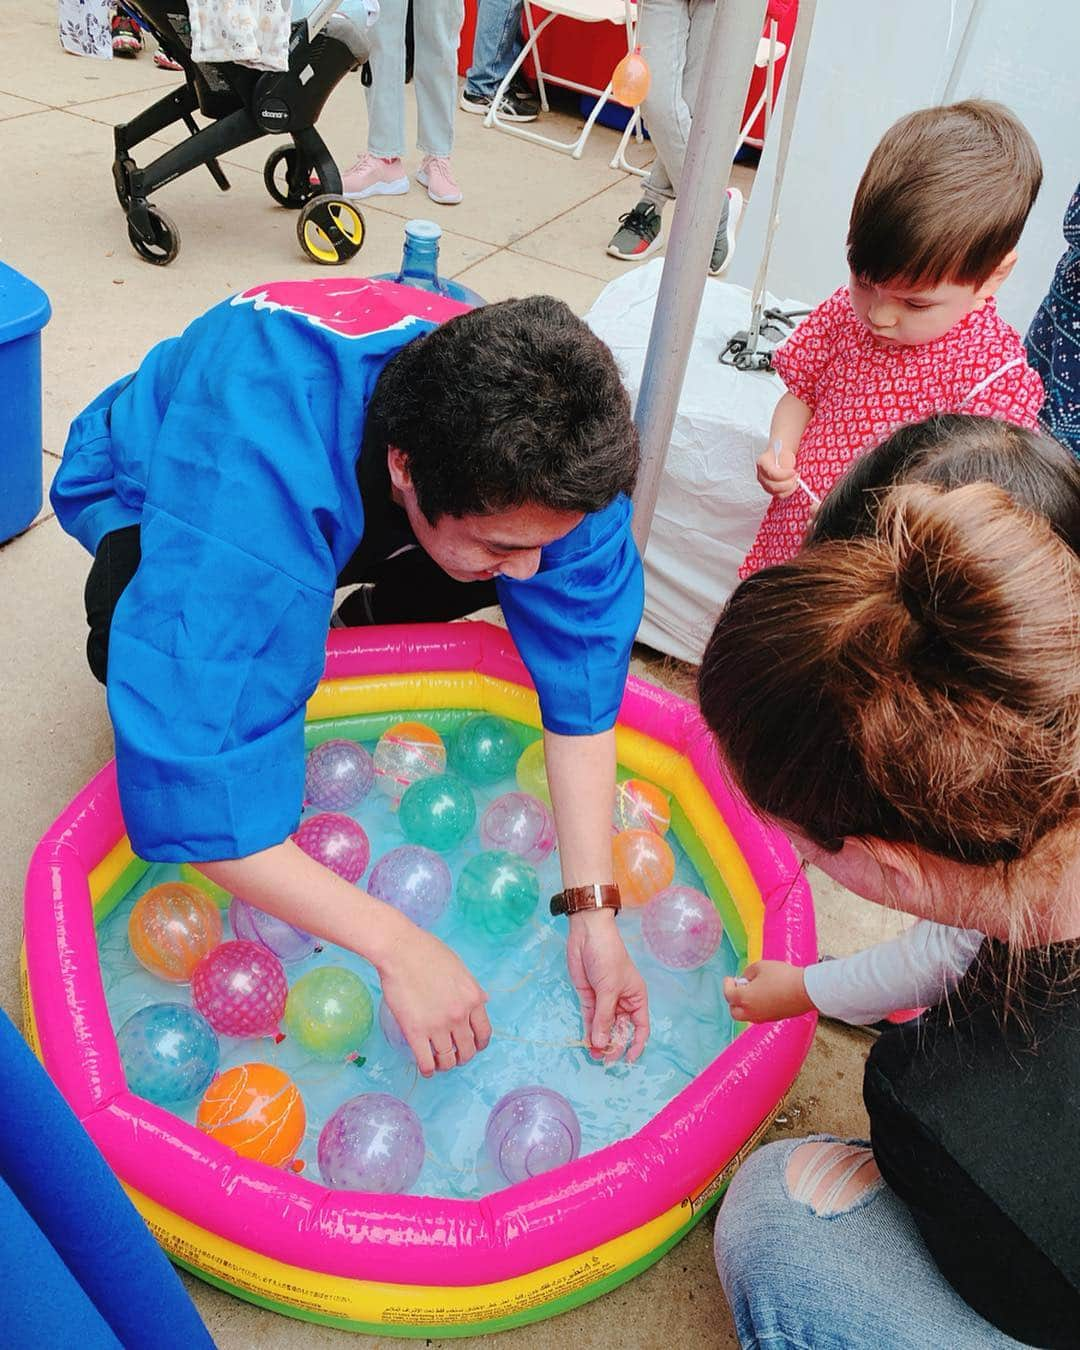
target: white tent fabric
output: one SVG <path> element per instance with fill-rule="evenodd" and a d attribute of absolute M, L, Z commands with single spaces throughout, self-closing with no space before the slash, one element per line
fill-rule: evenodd
<path fill-rule="evenodd" d="M 1047 176 L 1019 245 L 1019 262 L 997 298 L 1004 318 L 1024 332 L 1043 296 L 1064 246 L 1060 222 L 1079 175 L 1075 131 L 1080 111 L 1080 80 L 1075 79 L 1075 54 L 1080 48 L 1080 6 L 1073 0 L 1042 0 L 1034 6 L 1012 0 L 918 0 L 869 8 L 841 0 L 818 0 L 783 189 L 781 219 L 769 271 L 770 285 L 782 292 L 796 289 L 816 305 L 846 279 L 845 238 L 853 194 L 869 155 L 885 130 L 901 115 L 942 100 L 981 97 L 1002 101 L 1022 119 L 1039 146 Z M 728 277 L 735 283 L 752 285 L 767 228 L 779 137 L 768 137 Z"/>
<path fill-rule="evenodd" d="M 663 652 L 687 661 L 698 661 L 721 606 L 737 583 L 737 570 L 752 543 L 769 501 L 755 479 L 755 460 L 766 448 L 772 411 L 784 388 L 777 376 L 767 373 L 743 373 L 717 360 L 729 337 L 749 324 L 751 296 L 749 290 L 711 279 L 705 288 L 645 556 L 646 604 L 638 639 Z M 590 326 L 614 351 L 633 401 L 637 400 L 663 263 L 660 258 L 628 272 L 606 287 L 585 317 Z M 769 296 L 766 304 L 805 309 L 798 301 L 778 302 Z"/>

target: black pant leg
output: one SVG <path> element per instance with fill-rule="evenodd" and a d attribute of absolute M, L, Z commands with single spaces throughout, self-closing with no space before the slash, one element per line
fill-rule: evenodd
<path fill-rule="evenodd" d="M 419 546 L 372 565 L 366 577 L 353 577 L 349 579 L 373 583 L 373 589 L 365 595 L 357 592 L 344 600 L 339 611 L 340 618 L 348 626 L 363 626 L 370 623 L 391 624 L 452 620 L 498 602 L 494 581 L 460 582 L 453 579 Z"/>
<path fill-rule="evenodd" d="M 88 663 L 95 678 L 104 684 L 106 680 L 110 629 L 114 611 L 121 595 L 137 570 L 141 556 L 139 527 L 134 525 L 111 532 L 101 540 L 86 582 L 84 597 L 89 630 L 86 647 Z"/>

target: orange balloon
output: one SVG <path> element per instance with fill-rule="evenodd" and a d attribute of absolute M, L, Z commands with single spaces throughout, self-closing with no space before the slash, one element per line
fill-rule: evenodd
<path fill-rule="evenodd" d="M 641 52 L 641 47 L 637 46 L 618 63 L 612 76 L 612 90 L 614 98 L 624 106 L 634 108 L 640 105 L 648 95 L 651 83 L 651 72 Z"/>
<path fill-rule="evenodd" d="M 616 784 L 614 811 L 614 826 L 616 830 L 637 829 L 647 829 L 664 836 L 670 827 L 671 813 L 667 797 L 659 787 L 643 779 L 631 778 Z"/>
<path fill-rule="evenodd" d="M 615 883 L 619 886 L 622 903 L 629 907 L 642 907 L 656 894 L 670 885 L 674 877 L 675 861 L 671 848 L 659 834 L 647 829 L 628 829 L 617 833 L 612 841 Z"/>
<path fill-rule="evenodd" d="M 196 1120 L 197 1127 L 238 1154 L 275 1166 L 283 1166 L 291 1162 L 302 1142 L 306 1126 L 306 1112 L 297 1086 L 288 1075 L 275 1066 L 253 1062 L 239 1065 L 220 1074 L 208 1086 L 198 1106 Z"/>
<path fill-rule="evenodd" d="M 198 961 L 222 942 L 222 922 L 219 909 L 198 886 L 173 881 L 153 887 L 140 897 L 133 908 L 128 923 L 128 935 L 133 954 L 148 971 L 162 979 L 177 983 L 188 982 Z"/>

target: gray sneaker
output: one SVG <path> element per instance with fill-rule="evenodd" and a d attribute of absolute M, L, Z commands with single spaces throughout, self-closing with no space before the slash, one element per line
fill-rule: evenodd
<path fill-rule="evenodd" d="M 716 276 L 722 274 L 726 269 L 732 258 L 735 246 L 735 233 L 745 200 L 737 188 L 728 188 L 726 203 L 716 235 L 709 266 L 709 275 Z"/>
<path fill-rule="evenodd" d="M 607 247 L 607 255 L 629 261 L 641 260 L 653 253 L 661 244 L 661 216 L 652 203 L 641 199 L 633 209 L 620 218 L 620 226 Z"/>

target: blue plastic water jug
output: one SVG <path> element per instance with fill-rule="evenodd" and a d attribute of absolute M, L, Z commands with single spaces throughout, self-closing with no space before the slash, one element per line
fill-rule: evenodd
<path fill-rule="evenodd" d="M 0 543 L 28 528 L 40 509 L 42 501 L 42 405 L 40 332 L 52 313 L 49 300 L 41 289 L 13 269 L 0 262 L 0 407 L 4 410 L 0 422 Z"/>
<path fill-rule="evenodd" d="M 407 221 L 405 228 L 405 239 L 400 272 L 383 274 L 375 278 L 389 280 L 432 292 L 475 307 L 485 305 L 486 301 L 473 290 L 456 282 L 439 277 L 437 267 L 441 227 L 435 222 L 421 219 Z"/>

